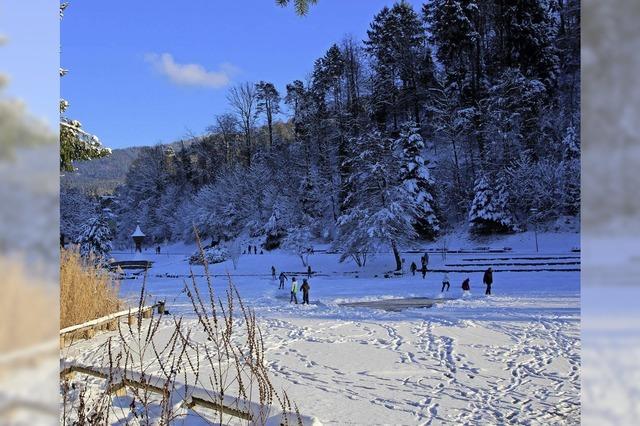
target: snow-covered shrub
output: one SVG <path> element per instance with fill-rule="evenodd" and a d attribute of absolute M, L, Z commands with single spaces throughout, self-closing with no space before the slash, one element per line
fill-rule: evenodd
<path fill-rule="evenodd" d="M 229 251 L 224 247 L 220 246 L 216 246 L 203 249 L 204 256 L 208 264 L 222 263 L 230 258 Z M 204 263 L 202 255 L 199 250 L 195 250 L 197 251 L 191 256 L 189 260 L 190 264 L 202 264 Z"/>

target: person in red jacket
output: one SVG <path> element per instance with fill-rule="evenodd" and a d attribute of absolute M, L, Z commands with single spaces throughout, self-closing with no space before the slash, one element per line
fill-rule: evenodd
<path fill-rule="evenodd" d="M 469 295 L 470 293 L 470 282 L 469 278 L 466 278 L 463 282 L 462 284 L 463 296 Z"/>

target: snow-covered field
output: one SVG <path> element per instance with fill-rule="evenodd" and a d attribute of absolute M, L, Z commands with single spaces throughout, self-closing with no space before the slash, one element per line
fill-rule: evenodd
<path fill-rule="evenodd" d="M 301 280 L 305 269 L 297 256 L 281 252 L 242 256 L 235 271 L 230 261 L 211 266 L 215 290 L 222 294 L 228 273 L 246 303 L 256 310 L 267 350 L 267 360 L 275 387 L 286 390 L 303 414 L 325 424 L 576 424 L 580 423 L 580 292 L 579 255 L 570 251 L 579 245 L 579 234 L 539 234 L 540 253 L 536 253 L 532 234 L 524 233 L 486 244 L 494 248 L 513 247 L 507 253 L 449 253 L 445 259 L 438 253 L 430 253 L 429 269 L 450 270 L 451 290 L 440 294 L 442 272 L 429 272 L 424 280 L 420 274 L 384 277 L 392 268 L 391 255 L 379 255 L 360 270 L 352 263 L 338 263 L 338 255 L 318 252 L 308 259 L 315 274 L 311 279 L 311 305 L 289 304 L 289 289 L 281 290 L 271 276 L 271 266 Z M 192 327 L 198 328 L 183 288 L 190 270 L 186 259 L 194 247 L 173 245 L 163 248 L 163 254 L 142 254 L 155 262 L 147 277 L 147 291 L 152 299 L 166 300 L 172 316 L 183 315 Z M 429 308 L 390 312 L 363 307 L 344 307 L 340 303 L 406 297 L 442 298 L 446 300 Z M 97 346 L 109 334 L 71 346 L 63 355 L 89 365 L 103 358 Z M 120 294 L 133 301 L 139 296 L 141 279 L 123 280 Z M 490 264 L 494 269 L 493 295 L 485 297 L 481 272 L 467 272 L 485 269 Z M 460 285 L 465 277 L 471 278 L 472 297 L 462 299 Z M 420 253 L 403 253 L 407 271 L 412 260 L 420 265 Z M 449 244 L 451 249 L 474 248 L 471 243 L 462 241 Z M 200 285 L 204 285 L 201 266 L 192 267 Z M 115 254 L 118 259 L 131 259 L 132 253 Z M 167 319 L 161 333 L 170 333 L 170 323 Z"/>

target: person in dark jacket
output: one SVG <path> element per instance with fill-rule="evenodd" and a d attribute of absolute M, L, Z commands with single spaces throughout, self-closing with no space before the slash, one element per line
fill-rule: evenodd
<path fill-rule="evenodd" d="M 415 276 L 415 273 L 417 269 L 417 266 L 415 262 L 412 262 L 410 266 L 410 270 L 413 276 Z"/>
<path fill-rule="evenodd" d="M 486 287 L 485 295 L 491 295 L 491 286 L 493 282 L 493 278 L 492 269 L 490 266 L 484 273 L 483 279 L 483 283 L 487 286 Z"/>
<path fill-rule="evenodd" d="M 308 265 L 307 272 L 308 279 L 310 279 L 312 274 L 312 270 L 310 265 Z"/>
<path fill-rule="evenodd" d="M 271 269 L 272 276 L 272 280 L 274 280 L 275 282 L 276 276 L 276 270 L 274 266 L 272 266 Z"/>
<path fill-rule="evenodd" d="M 303 283 L 301 287 L 300 287 L 303 293 L 303 300 L 302 304 L 309 304 L 309 294 L 310 286 L 307 279 L 303 279 Z"/>
<path fill-rule="evenodd" d="M 284 289 L 284 285 L 286 280 L 288 280 L 287 276 L 283 273 L 285 272 L 281 272 L 281 273 L 279 276 L 280 286 L 279 284 L 279 289 Z"/>
<path fill-rule="evenodd" d="M 421 258 L 421 264 L 422 268 L 421 270 L 423 279 L 426 277 L 428 260 L 427 261 L 426 252 L 424 257 L 423 255 Z"/>
<path fill-rule="evenodd" d="M 462 284 L 463 296 L 470 294 L 470 282 L 469 278 L 466 278 L 463 282 Z"/>

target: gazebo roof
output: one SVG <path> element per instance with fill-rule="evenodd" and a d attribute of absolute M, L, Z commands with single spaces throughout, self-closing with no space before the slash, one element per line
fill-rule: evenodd
<path fill-rule="evenodd" d="M 144 237 L 146 236 L 141 230 L 139 225 L 137 225 L 135 230 L 131 235 L 131 237 Z"/>

